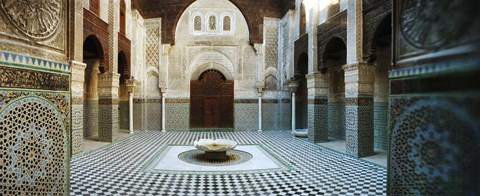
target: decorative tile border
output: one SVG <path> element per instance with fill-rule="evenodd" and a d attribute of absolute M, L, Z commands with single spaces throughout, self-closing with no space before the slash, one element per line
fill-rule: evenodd
<path fill-rule="evenodd" d="M 61 63 L 42 59 L 21 54 L 11 53 L 3 51 L 0 51 L 0 63 L 9 65 L 22 66 L 26 66 L 34 68 L 38 68 L 42 69 L 66 72 L 70 73 L 71 71 L 71 66 L 68 64 Z"/>

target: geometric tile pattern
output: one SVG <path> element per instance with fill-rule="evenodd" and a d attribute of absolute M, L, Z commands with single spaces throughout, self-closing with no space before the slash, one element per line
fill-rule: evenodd
<path fill-rule="evenodd" d="M 98 100 L 85 100 L 83 106 L 83 136 L 89 138 L 97 138 L 98 136 L 99 125 L 98 116 L 99 107 Z"/>
<path fill-rule="evenodd" d="M 69 106 L 68 102 L 64 103 L 59 103 L 64 100 L 59 99 L 53 103 L 49 100 L 31 95 L 10 101 L 6 105 L 0 104 L 3 108 L 0 107 L 0 129 L 2 136 L 0 139 L 0 171 L 2 174 L 2 180 L 0 190 L 0 195 L 29 195 L 38 194 L 63 195 L 65 187 L 66 156 L 68 151 L 66 137 L 66 121 L 64 114 L 58 109 L 64 106 Z M 51 97 L 68 99 L 70 98 L 65 96 L 55 97 L 55 95 L 49 94 Z M 2 92 L 0 98 L 5 98 L 7 93 Z"/>
<path fill-rule="evenodd" d="M 345 123 L 346 133 L 346 153 L 353 156 L 363 157 L 373 154 L 373 140 L 374 136 L 373 127 L 373 106 L 364 106 L 346 105 L 345 108 L 345 116 L 344 118 L 349 120 Z"/>
<path fill-rule="evenodd" d="M 343 103 L 333 102 L 329 102 L 328 105 L 328 133 L 329 137 L 331 137 L 344 140 L 345 138 L 345 104 Z"/>
<path fill-rule="evenodd" d="M 118 104 L 99 104 L 98 107 L 99 112 L 98 115 L 99 119 L 98 120 L 98 139 L 99 141 L 103 141 L 110 142 L 115 141 L 118 134 L 118 129 L 119 125 L 118 120 Z"/>
<path fill-rule="evenodd" d="M 234 122 L 235 130 L 238 131 L 249 131 L 258 130 L 258 103 L 235 103 L 234 106 Z M 263 112 L 262 115 L 263 117 Z"/>
<path fill-rule="evenodd" d="M 396 195 L 476 195 L 480 193 L 479 180 L 480 171 L 478 164 L 480 160 L 478 153 L 480 149 L 480 128 L 478 110 L 480 104 L 478 97 L 466 98 L 446 98 L 428 97 L 399 97 L 391 98 L 391 111 L 392 135 L 390 155 L 390 168 L 389 175 L 392 180 L 389 194 Z"/>
<path fill-rule="evenodd" d="M 290 120 L 291 122 L 290 109 L 290 104 L 286 103 L 285 102 L 284 104 L 282 100 L 279 100 L 278 103 L 263 103 L 262 106 L 262 130 L 268 131 L 273 130 L 289 130 L 291 129 Z M 251 118 L 252 118 L 251 114 L 247 115 Z M 235 116 L 235 121 L 237 118 L 237 116 Z M 258 108 L 258 104 L 254 104 L 257 106 Z"/>
<path fill-rule="evenodd" d="M 374 102 L 374 144 L 375 149 L 378 149 L 387 150 L 388 140 L 387 128 L 388 108 L 388 103 L 386 102 Z"/>
<path fill-rule="evenodd" d="M 277 19 L 273 19 L 267 18 L 265 20 L 265 44 L 265 68 L 273 67 L 278 69 L 278 44 L 279 40 L 278 35 L 278 30 Z"/>
<path fill-rule="evenodd" d="M 165 107 L 166 113 L 166 122 L 165 127 L 166 125 L 166 131 L 177 131 L 188 130 L 190 127 L 189 121 L 190 117 L 190 113 L 189 109 L 190 107 L 190 103 L 166 103 Z"/>
<path fill-rule="evenodd" d="M 162 112 L 161 100 L 157 102 L 148 102 L 144 103 L 146 117 L 144 118 L 145 120 L 145 130 L 154 131 L 159 131 L 162 129 L 161 126 L 162 116 L 161 118 Z"/>
<path fill-rule="evenodd" d="M 308 137 L 310 141 L 319 142 L 328 141 L 328 106 L 324 104 L 308 104 Z"/>
<path fill-rule="evenodd" d="M 250 132 L 168 132 L 164 133 L 154 131 L 138 133 L 128 138 L 96 151 L 74 158 L 71 163 L 71 195 L 215 195 L 386 195 L 386 169 L 382 167 L 336 152 L 298 138 L 293 137 L 289 132 L 278 131 Z M 260 144 L 274 156 L 287 165 L 292 170 L 257 173 L 225 174 L 189 174 L 167 173 L 151 173 L 142 171 L 143 167 L 162 149 L 169 145 L 192 145 L 194 140 L 200 138 L 222 138 L 236 140 L 239 145 L 254 144 Z"/>
<path fill-rule="evenodd" d="M 119 114 L 119 125 L 120 129 L 129 129 L 129 102 L 127 101 L 119 101 L 119 109 L 120 107 Z"/>
<path fill-rule="evenodd" d="M 83 139 L 84 138 L 83 133 L 83 105 L 72 105 L 72 119 L 76 119 L 72 121 L 72 154 L 77 154 L 83 151 Z"/>

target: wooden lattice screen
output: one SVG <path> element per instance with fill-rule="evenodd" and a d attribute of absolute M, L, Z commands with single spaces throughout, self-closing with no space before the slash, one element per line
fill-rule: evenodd
<path fill-rule="evenodd" d="M 191 81 L 190 86 L 190 128 L 233 128 L 233 91 L 234 82 L 225 78 L 219 71 L 213 70 L 207 70 L 201 74 L 198 80 Z"/>

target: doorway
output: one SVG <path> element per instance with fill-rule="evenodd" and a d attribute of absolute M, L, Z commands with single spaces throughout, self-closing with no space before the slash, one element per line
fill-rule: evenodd
<path fill-rule="evenodd" d="M 191 94 L 190 99 L 190 129 L 233 129 L 233 102 L 234 82 L 226 79 L 222 73 L 216 70 L 211 69 L 203 72 L 197 80 L 192 80 L 190 84 L 190 90 Z"/>

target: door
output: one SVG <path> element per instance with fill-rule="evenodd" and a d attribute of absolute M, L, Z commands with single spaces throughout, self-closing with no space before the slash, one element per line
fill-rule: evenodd
<path fill-rule="evenodd" d="M 233 81 L 226 80 L 224 76 L 219 71 L 213 70 L 208 70 L 201 74 L 198 80 L 191 81 L 190 90 L 190 127 L 203 129 L 214 128 L 233 128 Z"/>

